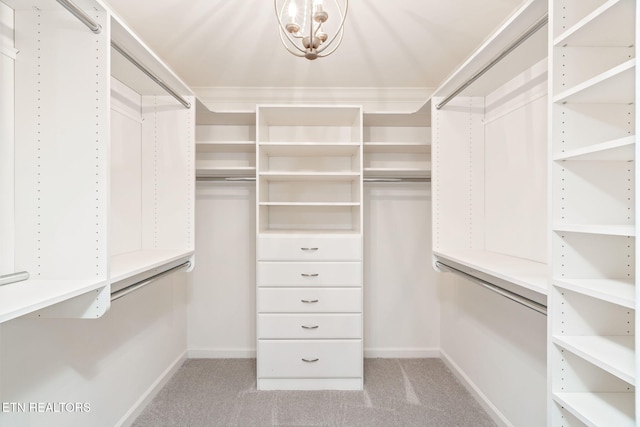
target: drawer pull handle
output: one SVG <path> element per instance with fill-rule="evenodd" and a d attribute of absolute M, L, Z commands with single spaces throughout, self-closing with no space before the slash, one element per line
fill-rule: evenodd
<path fill-rule="evenodd" d="M 318 362 L 319 360 L 319 358 L 311 359 L 302 358 L 302 361 L 307 363 L 311 363 Z"/>
<path fill-rule="evenodd" d="M 301 273 L 301 276 L 304 277 L 318 277 L 319 275 L 319 273 Z"/>
<path fill-rule="evenodd" d="M 310 330 L 314 329 L 318 329 L 319 327 L 318 325 L 310 326 L 304 325 L 300 326 L 304 329 Z"/>
<path fill-rule="evenodd" d="M 316 251 L 320 248 L 316 247 L 302 247 L 301 250 L 304 251 Z"/>
<path fill-rule="evenodd" d="M 318 299 L 312 300 L 308 300 L 302 299 L 301 302 L 309 304 L 310 303 L 316 303 L 320 301 Z"/>

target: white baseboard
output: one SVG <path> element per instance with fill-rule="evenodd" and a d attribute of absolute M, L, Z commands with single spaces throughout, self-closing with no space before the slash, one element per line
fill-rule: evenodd
<path fill-rule="evenodd" d="M 436 348 L 364 348 L 364 358 L 440 358 L 440 349 Z"/>
<path fill-rule="evenodd" d="M 175 360 L 141 396 L 134 404 L 116 424 L 119 427 L 123 427 L 132 425 L 136 418 L 142 413 L 145 408 L 168 382 L 187 359 L 187 352 L 184 352 Z"/>
<path fill-rule="evenodd" d="M 252 358 L 256 358 L 256 349 L 230 348 L 215 349 L 205 348 L 202 349 L 189 349 L 187 353 L 189 359 L 195 359 L 199 358 L 210 359 L 220 359 L 239 358 L 243 359 Z"/>
<path fill-rule="evenodd" d="M 440 356 L 443 361 L 458 379 L 478 402 L 498 426 L 505 427 L 514 427 L 509 421 L 502 413 L 475 384 L 448 355 L 447 353 L 440 349 Z"/>

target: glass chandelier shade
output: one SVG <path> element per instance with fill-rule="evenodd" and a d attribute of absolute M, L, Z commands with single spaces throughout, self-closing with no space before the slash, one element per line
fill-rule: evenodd
<path fill-rule="evenodd" d="M 312 60 L 330 55 L 340 46 L 344 33 L 344 24 L 348 9 L 348 0 L 274 0 L 274 7 L 278 22 L 280 39 L 285 48 L 294 55 Z"/>

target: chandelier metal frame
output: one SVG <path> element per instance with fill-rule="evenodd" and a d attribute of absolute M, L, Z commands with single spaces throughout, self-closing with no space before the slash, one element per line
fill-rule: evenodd
<path fill-rule="evenodd" d="M 335 52 L 342 42 L 344 34 L 344 25 L 348 10 L 349 0 L 325 0 L 332 1 L 339 14 L 340 23 L 338 28 L 330 39 L 322 30 L 323 24 L 329 19 L 329 15 L 323 8 L 322 0 L 284 0 L 279 8 L 278 0 L 274 0 L 274 8 L 278 22 L 280 40 L 288 52 L 298 57 L 304 57 L 310 60 L 328 56 Z M 303 16 L 302 25 L 294 20 L 289 10 L 289 22 L 285 23 L 286 18 L 285 11 L 292 3 L 296 5 L 301 3 L 308 6 L 302 10 L 308 10 L 308 16 Z M 301 33 L 301 28 L 305 29 L 305 34 Z"/>

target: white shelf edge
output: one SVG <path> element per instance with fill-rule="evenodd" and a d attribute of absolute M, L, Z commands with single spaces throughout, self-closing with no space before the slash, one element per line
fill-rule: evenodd
<path fill-rule="evenodd" d="M 577 160 L 581 160 L 581 157 L 585 157 L 591 154 L 605 153 L 605 152 L 625 147 L 629 147 L 633 155 L 630 159 L 625 158 L 620 160 L 633 160 L 635 156 L 635 152 L 632 148 L 635 144 L 636 136 L 634 135 L 629 136 L 588 146 L 567 151 L 567 152 L 554 156 L 554 161 Z M 591 160 L 590 158 L 585 160 Z"/>
<path fill-rule="evenodd" d="M 589 234 L 620 236 L 626 236 L 635 237 L 636 233 L 635 225 L 600 225 L 578 224 L 562 224 L 558 223 L 553 225 L 552 230 L 556 232 L 569 232 Z"/>
<path fill-rule="evenodd" d="M 163 266 L 193 256 L 194 250 L 144 250 L 121 254 L 111 257 L 111 270 L 110 279 L 111 283 L 115 283 L 123 281 L 135 276 L 146 273 Z"/>
<path fill-rule="evenodd" d="M 108 283 L 107 279 L 84 280 L 52 280 L 32 278 L 28 280 L 0 286 L 0 323 L 4 322 L 65 301 L 92 291 L 105 287 Z"/>
<path fill-rule="evenodd" d="M 1 54 L 15 61 L 19 52 L 20 51 L 12 47 L 4 46 L 0 46 L 0 54 Z"/>
<path fill-rule="evenodd" d="M 635 310 L 635 286 L 634 279 L 560 279 L 552 278 L 553 286 L 581 294 L 587 296 Z"/>
<path fill-rule="evenodd" d="M 558 403 L 565 407 L 568 411 L 585 424 L 590 427 L 596 427 L 608 425 L 619 427 L 635 427 L 635 420 L 632 414 L 634 413 L 635 398 L 634 393 L 589 393 L 585 392 L 579 393 L 564 392 L 560 393 L 553 393 L 553 399 Z M 622 407 L 622 412 L 609 403 L 613 401 L 616 401 L 618 407 Z"/>
<path fill-rule="evenodd" d="M 632 385 L 635 385 L 635 367 L 634 336 L 559 336 L 555 335 L 552 339 L 555 344 L 574 354 L 609 373 Z M 631 350 L 627 349 L 631 346 Z"/>
<path fill-rule="evenodd" d="M 553 99 L 553 103 L 559 103 L 570 102 L 571 97 L 575 96 L 610 80 L 622 75 L 626 72 L 635 68 L 635 58 L 624 62 L 579 84 L 556 95 Z"/>
<path fill-rule="evenodd" d="M 440 250 L 434 250 L 433 255 L 442 258 L 449 259 L 453 261 L 485 274 L 492 276 L 526 290 L 534 292 L 536 294 L 546 296 L 548 292 L 547 285 L 547 265 L 542 263 L 512 256 L 485 251 L 477 250 L 444 251 Z M 487 259 L 491 260 L 488 267 Z"/>
<path fill-rule="evenodd" d="M 301 142 L 270 141 L 269 141 L 262 141 L 257 144 L 263 146 L 284 146 L 288 147 L 293 146 L 301 146 L 305 147 L 310 146 L 320 147 L 343 146 L 352 146 L 357 147 L 361 145 L 361 143 L 352 141 L 335 142 L 325 142 L 319 141 L 315 142 L 311 141 Z"/>
<path fill-rule="evenodd" d="M 553 41 L 553 45 L 556 47 L 563 44 L 569 38 L 582 30 L 590 24 L 622 2 L 622 0 L 610 0 L 605 3 L 583 18 L 571 27 L 556 37 Z"/>

